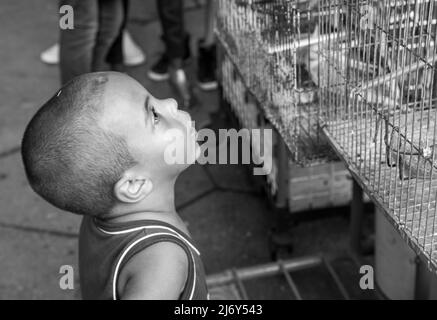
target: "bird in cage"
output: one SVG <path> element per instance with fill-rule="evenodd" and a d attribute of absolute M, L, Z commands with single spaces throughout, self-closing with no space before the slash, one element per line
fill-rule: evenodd
<path fill-rule="evenodd" d="M 408 124 L 401 127 L 397 126 L 391 129 L 391 133 L 386 136 L 390 136 L 386 141 L 386 146 L 387 164 L 392 167 L 398 167 L 400 179 L 404 180 L 418 178 L 418 179 L 433 178 L 437 178 L 437 161 L 436 157 L 437 145 L 434 135 L 434 126 L 436 118 L 435 114 L 429 114 L 427 113 L 414 119 L 407 117 Z M 401 117 L 400 122 L 404 122 Z M 388 127 L 386 130 L 389 131 Z"/>
<path fill-rule="evenodd" d="M 434 13 L 427 3 L 421 3 L 422 7 L 418 6 L 411 7 L 407 2 L 405 5 L 392 8 L 386 12 L 388 22 L 383 31 L 391 40 L 386 42 L 383 53 L 385 58 L 387 74 L 397 81 L 397 94 L 402 110 L 405 114 L 405 121 L 399 121 L 399 125 L 390 132 L 391 139 L 386 141 L 387 151 L 387 165 L 392 166 L 398 166 L 400 179 L 407 179 L 418 178 L 422 179 L 436 177 L 435 171 L 437 167 L 434 158 L 434 151 L 436 147 L 433 126 L 436 119 L 432 118 L 425 110 L 434 109 L 432 86 L 435 75 L 435 48 L 433 39 L 435 38 L 435 22 L 427 21 L 424 17 L 431 17 Z M 416 110 L 422 113 L 415 114 Z"/>

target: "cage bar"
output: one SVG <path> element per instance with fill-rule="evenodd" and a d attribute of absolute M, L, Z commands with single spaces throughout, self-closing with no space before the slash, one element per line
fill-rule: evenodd
<path fill-rule="evenodd" d="M 246 299 L 250 298 L 243 283 L 245 281 L 254 280 L 281 275 L 285 277 L 285 282 L 289 289 L 293 294 L 292 298 L 299 300 L 303 300 L 303 295 L 294 282 L 290 274 L 297 271 L 306 270 L 317 267 L 325 267 L 330 277 L 335 283 L 343 298 L 347 300 L 350 299 L 350 295 L 342 282 L 340 277 L 333 267 L 330 261 L 335 260 L 338 256 L 329 256 L 315 255 L 285 260 L 279 260 L 275 262 L 237 269 L 233 269 L 220 273 L 208 276 L 207 283 L 209 290 L 219 288 L 225 289 L 218 291 L 229 292 L 234 295 L 235 287 L 238 287 L 238 294 L 241 298 Z"/>

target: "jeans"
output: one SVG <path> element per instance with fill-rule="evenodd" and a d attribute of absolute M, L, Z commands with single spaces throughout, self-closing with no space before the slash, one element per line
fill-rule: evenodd
<path fill-rule="evenodd" d="M 76 76 L 86 73 L 106 70 L 106 65 L 105 61 L 108 54 L 115 41 L 120 33 L 123 22 L 124 13 L 122 0 L 60 0 L 60 6 L 64 5 L 68 5 L 72 6 L 74 14 L 74 29 L 60 30 L 60 62 L 61 82 L 64 84 Z"/>
<path fill-rule="evenodd" d="M 113 66 L 116 65 L 121 65 L 124 63 L 123 46 L 123 32 L 126 27 L 127 22 L 127 18 L 129 6 L 129 1 L 127 0 L 122 0 L 123 4 L 123 11 L 124 9 L 122 23 L 120 31 L 111 48 L 110 49 L 106 58 L 106 62 Z"/>
<path fill-rule="evenodd" d="M 179 58 L 183 59 L 186 55 L 186 43 L 188 36 L 185 31 L 184 24 L 184 19 L 183 0 L 157 0 L 157 4 L 158 12 L 163 32 L 163 39 L 166 46 L 166 55 L 171 59 Z"/>

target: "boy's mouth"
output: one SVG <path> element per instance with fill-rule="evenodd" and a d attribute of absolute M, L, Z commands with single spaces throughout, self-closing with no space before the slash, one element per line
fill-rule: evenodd
<path fill-rule="evenodd" d="M 178 115 L 179 115 L 178 117 L 181 122 L 186 123 L 191 123 L 192 121 L 191 117 L 189 113 L 181 110 L 178 110 Z"/>

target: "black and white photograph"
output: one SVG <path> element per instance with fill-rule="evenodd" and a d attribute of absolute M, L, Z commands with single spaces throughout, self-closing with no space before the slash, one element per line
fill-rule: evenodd
<path fill-rule="evenodd" d="M 437 300 L 437 154 L 437 32 L 437 0 L 2 0 L 0 4 L 0 261 L 0 300 L 183 300 L 165 306 L 167 315 L 200 318 L 261 318 L 275 312 L 267 300 Z"/>

